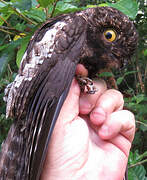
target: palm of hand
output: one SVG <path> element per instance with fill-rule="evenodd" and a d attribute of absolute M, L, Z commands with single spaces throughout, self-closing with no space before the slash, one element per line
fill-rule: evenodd
<path fill-rule="evenodd" d="M 98 128 L 102 126 L 97 126 L 92 123 L 93 119 L 91 115 L 95 108 L 93 107 L 89 110 L 82 110 L 84 109 L 82 105 L 79 105 L 79 88 L 74 84 L 71 95 L 70 93 L 65 102 L 59 117 L 58 121 L 54 130 L 53 135 L 49 147 L 48 158 L 47 156 L 44 171 L 47 173 L 43 173 L 42 179 L 47 179 L 48 176 L 52 180 L 56 179 L 73 180 L 83 179 L 94 180 L 98 179 L 107 180 L 119 180 L 123 179 L 127 162 L 128 154 L 131 144 L 130 140 L 128 140 L 128 137 L 125 137 L 125 133 L 122 132 L 118 129 L 110 135 L 105 137 L 103 129 L 103 131 Z M 127 131 L 127 136 L 130 131 L 130 127 Z M 64 112 L 69 112 L 68 115 Z M 83 113 L 85 115 L 79 115 Z M 99 123 L 102 125 L 102 122 Z M 72 92 L 75 91 L 75 93 Z"/>

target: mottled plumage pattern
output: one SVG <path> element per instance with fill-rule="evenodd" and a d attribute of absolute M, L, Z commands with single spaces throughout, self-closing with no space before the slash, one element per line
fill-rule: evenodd
<path fill-rule="evenodd" d="M 35 180 L 39 179 L 40 174 L 46 153 L 47 146 L 55 123 L 63 103 L 66 97 L 72 80 L 74 76 L 77 63 L 83 63 L 88 70 L 90 78 L 94 77 L 99 70 L 106 67 L 113 67 L 118 68 L 128 61 L 136 48 L 137 40 L 137 33 L 132 23 L 127 17 L 117 10 L 107 7 L 101 7 L 97 8 L 93 8 L 72 14 L 59 16 L 48 21 L 39 29 L 35 33 L 30 42 L 22 60 L 19 72 L 14 81 L 6 90 L 7 110 L 7 117 L 9 116 L 14 118 L 14 122 L 10 129 L 8 136 L 2 147 L 2 151 L 0 155 L 0 180 Z M 116 37 L 115 41 L 111 42 L 104 37 L 104 32 L 108 29 L 113 29 L 116 33 Z"/>

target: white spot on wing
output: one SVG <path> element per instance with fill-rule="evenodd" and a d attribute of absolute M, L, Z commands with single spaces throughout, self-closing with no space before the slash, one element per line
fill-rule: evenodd
<path fill-rule="evenodd" d="M 34 77 L 36 71 L 39 67 L 44 61 L 46 58 L 50 58 L 54 49 L 55 43 L 55 39 L 57 32 L 63 28 L 66 24 L 63 22 L 58 22 L 51 28 L 53 29 L 48 30 L 45 34 L 41 41 L 35 43 L 33 50 L 32 48 L 31 57 L 29 63 L 25 64 L 25 66 L 22 73 L 25 77 L 25 79 L 29 78 Z M 36 56 L 35 51 L 36 47 L 38 52 Z M 27 54 L 26 52 L 23 58 L 24 59 L 26 58 L 26 54 Z"/>
<path fill-rule="evenodd" d="M 24 78 L 23 76 L 17 75 L 14 81 L 16 89 L 17 88 L 19 88 L 19 87 L 22 82 Z"/>
<path fill-rule="evenodd" d="M 30 53 L 30 58 L 26 60 L 28 61 L 25 65 L 21 72 L 21 74 L 18 74 L 15 79 L 9 92 L 8 97 L 7 103 L 7 107 L 6 114 L 8 118 L 9 114 L 11 115 L 11 111 L 14 105 L 15 99 L 16 96 L 17 98 L 17 90 L 20 86 L 23 81 L 31 81 L 34 76 L 35 76 L 37 71 L 40 66 L 44 61 L 46 58 L 50 58 L 54 49 L 55 43 L 55 39 L 57 32 L 58 32 L 67 24 L 64 22 L 57 22 L 56 24 L 52 26 L 52 28 L 47 31 L 41 41 L 35 43 L 33 48 L 31 52 Z M 24 60 L 25 62 L 27 55 L 27 51 L 26 51 L 22 59 L 22 61 L 20 67 L 22 67 L 23 63 Z M 35 51 L 37 47 L 37 55 Z"/>

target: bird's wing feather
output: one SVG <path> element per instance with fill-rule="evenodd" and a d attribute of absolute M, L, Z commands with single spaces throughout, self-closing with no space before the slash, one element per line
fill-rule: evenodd
<path fill-rule="evenodd" d="M 81 51 L 85 38 L 85 30 L 86 24 L 84 19 L 78 16 L 68 17 L 61 22 L 56 22 L 53 29 L 52 27 L 46 25 L 47 30 L 45 30 L 44 36 L 39 39 L 39 36 L 35 35 L 38 39 L 35 41 L 33 37 L 33 45 L 31 44 L 27 47 L 29 48 L 24 56 L 19 73 L 11 87 L 8 98 L 8 104 L 7 108 L 8 114 L 16 117 L 13 127 L 10 129 L 13 131 L 13 137 L 18 138 L 14 148 L 12 137 L 11 142 L 4 154 L 2 149 L 2 158 L 3 163 L 8 162 L 6 168 L 4 169 L 2 164 L 0 164 L 0 173 L 1 177 L 7 178 L 27 180 L 27 179 L 36 180 L 39 178 L 43 162 L 46 155 L 46 150 L 53 128 L 63 103 L 66 97 L 75 72 L 76 66 L 78 62 Z M 12 153 L 14 158 L 8 156 L 8 151 Z M 18 156 L 17 161 L 15 158 L 16 154 Z M 56 33 L 51 34 L 52 31 L 56 31 Z M 5 143 L 2 148 L 5 149 Z M 13 170 L 9 173 L 10 168 Z M 17 149 L 17 153 L 13 152 Z M 12 135 L 10 132 L 11 136 L 6 139 L 9 139 Z"/>

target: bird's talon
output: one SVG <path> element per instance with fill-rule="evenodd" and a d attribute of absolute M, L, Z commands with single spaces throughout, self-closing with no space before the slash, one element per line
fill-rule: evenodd
<path fill-rule="evenodd" d="M 94 85 L 93 81 L 87 77 L 83 77 L 79 75 L 77 75 L 76 78 L 78 82 L 81 89 L 81 92 L 84 92 L 88 94 L 96 94 L 94 93 L 98 91 L 96 87 Z"/>

